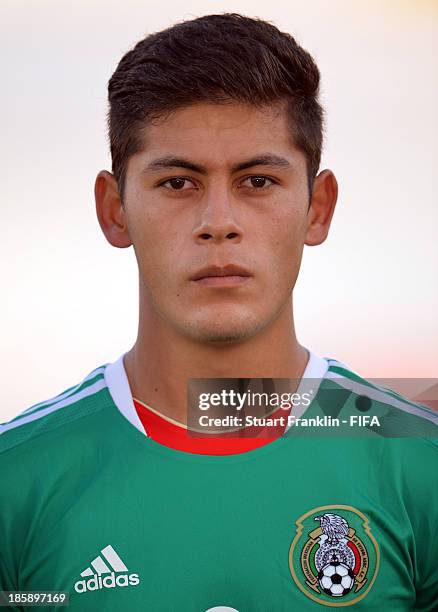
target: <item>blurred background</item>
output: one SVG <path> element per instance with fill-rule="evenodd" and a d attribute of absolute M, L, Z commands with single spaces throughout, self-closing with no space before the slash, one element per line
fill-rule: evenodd
<path fill-rule="evenodd" d="M 329 239 L 320 247 L 306 247 L 300 276 L 294 294 L 296 328 L 300 342 L 320 355 L 336 358 L 366 377 L 438 378 L 438 191 L 436 175 L 438 164 L 438 2 L 430 0 L 311 0 L 241 1 L 171 0 L 164 2 L 141 0 L 2 0 L 0 7 L 1 109 L 1 213 L 2 217 L 0 326 L 2 387 L 0 422 L 76 383 L 97 366 L 114 360 L 134 344 L 137 328 L 137 271 L 133 249 L 115 249 L 106 242 L 95 216 L 93 186 L 98 170 L 111 167 L 106 134 L 106 84 L 122 55 L 146 35 L 180 21 L 209 13 L 234 12 L 264 18 L 293 35 L 314 57 L 322 74 L 322 101 L 327 114 L 325 151 L 321 168 L 329 167 L 335 172 L 341 189 Z"/>

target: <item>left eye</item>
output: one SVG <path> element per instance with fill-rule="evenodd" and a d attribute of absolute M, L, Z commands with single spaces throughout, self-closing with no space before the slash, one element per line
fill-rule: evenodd
<path fill-rule="evenodd" d="M 242 186 L 246 181 L 250 181 L 251 185 L 246 185 L 257 189 L 261 189 L 265 187 L 269 187 L 271 185 L 276 183 L 271 179 L 267 177 L 263 176 L 252 176 L 247 178 L 242 182 Z M 266 183 L 269 182 L 269 184 Z"/>

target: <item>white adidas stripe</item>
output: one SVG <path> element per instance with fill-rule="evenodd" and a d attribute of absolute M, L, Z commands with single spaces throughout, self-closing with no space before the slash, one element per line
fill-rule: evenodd
<path fill-rule="evenodd" d="M 352 380 L 342 375 L 329 370 L 326 375 L 326 378 L 332 379 L 338 384 L 345 388 L 369 397 L 380 402 L 391 405 L 404 411 L 409 413 L 426 419 L 437 425 L 438 425 L 438 414 L 435 414 L 424 409 L 418 408 L 411 404 L 401 401 L 389 394 L 372 387 L 363 384 L 357 381 Z"/>
<path fill-rule="evenodd" d="M 91 563 L 91 564 L 96 571 L 97 574 L 100 575 L 103 573 L 109 573 L 112 571 L 111 570 L 106 564 L 103 560 L 102 557 L 98 556 Z"/>
<path fill-rule="evenodd" d="M 33 405 L 22 412 L 19 416 L 28 414 L 47 404 L 52 403 L 50 402 L 60 401 L 65 398 L 76 392 L 84 383 L 93 378 L 99 374 L 103 375 L 105 367 L 106 366 L 102 366 L 97 368 L 88 375 L 78 384 L 69 390 L 66 391 L 53 397 Z"/>
<path fill-rule="evenodd" d="M 99 576 L 104 573 L 110 573 L 112 570 L 116 572 L 128 572 L 128 569 L 114 549 L 110 544 L 100 551 L 112 568 L 111 570 L 99 554 L 91 563 L 91 565 L 95 570 L 95 572 L 89 567 L 79 574 L 83 577 L 92 575 L 96 572 Z"/>
<path fill-rule="evenodd" d="M 16 421 L 0 425 L 0 435 L 9 430 L 16 428 L 43 417 L 48 414 L 68 406 L 86 397 L 94 394 L 106 387 L 105 379 L 102 379 L 63 401 L 58 402 L 46 408 L 28 415 L 23 415 L 23 418 Z"/>
<path fill-rule="evenodd" d="M 115 571 L 128 571 L 128 569 L 111 545 L 109 545 L 102 549 L 101 552 L 112 566 Z"/>
<path fill-rule="evenodd" d="M 356 376 L 360 377 L 360 375 L 354 370 L 351 367 L 346 365 L 346 364 L 335 359 L 329 358 L 324 358 L 328 361 L 329 365 L 329 366 L 340 367 L 356 375 Z"/>

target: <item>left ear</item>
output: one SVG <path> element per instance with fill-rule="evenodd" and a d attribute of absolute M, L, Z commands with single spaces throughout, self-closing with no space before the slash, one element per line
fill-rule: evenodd
<path fill-rule="evenodd" d="M 338 189 L 336 178 L 331 170 L 326 169 L 319 173 L 314 181 L 311 200 L 307 216 L 307 228 L 304 243 L 310 246 L 318 245 L 325 241 L 328 234 L 337 199 Z"/>

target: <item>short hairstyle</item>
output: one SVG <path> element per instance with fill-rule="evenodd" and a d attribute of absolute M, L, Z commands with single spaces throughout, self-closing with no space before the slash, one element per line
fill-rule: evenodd
<path fill-rule="evenodd" d="M 108 83 L 108 128 L 113 171 L 122 201 L 128 158 L 144 148 L 143 133 L 147 125 L 171 112 L 198 102 L 226 103 L 235 102 L 245 103 L 258 107 L 284 101 L 287 118 L 294 144 L 305 154 L 309 189 L 311 194 L 314 179 L 319 168 L 323 138 L 323 110 L 318 100 L 320 73 L 311 55 L 299 45 L 291 35 L 280 31 L 269 22 L 235 13 L 208 15 L 179 23 L 159 32 L 148 35 L 123 56 Z"/>

